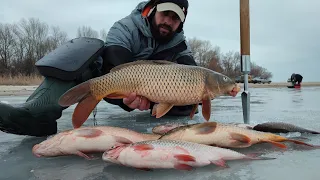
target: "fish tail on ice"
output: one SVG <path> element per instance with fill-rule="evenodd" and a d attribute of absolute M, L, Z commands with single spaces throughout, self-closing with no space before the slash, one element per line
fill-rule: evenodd
<path fill-rule="evenodd" d="M 251 154 L 246 154 L 246 157 L 243 159 L 258 160 L 272 160 L 277 158 L 271 157 L 260 157 L 264 154 L 262 153 L 249 153 Z"/>
<path fill-rule="evenodd" d="M 284 141 L 294 142 L 292 143 L 304 145 L 316 148 L 320 148 L 320 145 L 317 145 L 306 143 L 305 142 L 293 139 L 287 139 Z"/>
<path fill-rule="evenodd" d="M 286 145 L 275 141 L 267 140 L 263 140 L 260 142 L 270 143 L 271 143 L 271 144 L 284 149 L 288 147 Z"/>

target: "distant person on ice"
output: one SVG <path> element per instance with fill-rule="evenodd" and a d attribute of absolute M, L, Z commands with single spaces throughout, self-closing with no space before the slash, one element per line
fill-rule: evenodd
<path fill-rule="evenodd" d="M 303 78 L 304 77 L 299 74 L 297 74 L 293 73 L 291 76 L 291 81 L 293 85 L 297 85 L 295 84 L 300 85 L 301 83 Z"/>
<path fill-rule="evenodd" d="M 183 26 L 185 22 L 189 5 L 187 0 L 150 0 L 148 1 L 140 2 L 132 12 L 127 16 L 116 22 L 110 29 L 106 38 L 104 45 L 98 46 L 97 51 L 102 47 L 104 51 L 96 58 L 91 58 L 79 61 L 80 57 L 95 57 L 95 54 L 80 54 L 89 51 L 92 47 L 84 46 L 81 40 L 74 39 L 69 45 L 78 47 L 79 51 L 72 51 L 66 50 L 62 52 L 68 53 L 68 60 L 73 56 L 78 62 L 74 64 L 81 64 L 82 66 L 74 71 L 66 72 L 64 67 L 69 66 L 65 61 L 59 59 L 59 55 L 47 61 L 41 61 L 42 65 L 37 67 L 45 78 L 41 85 L 36 89 L 26 102 L 18 106 L 13 106 L 0 103 L 0 130 L 9 133 L 21 135 L 40 136 L 45 136 L 57 133 L 57 124 L 56 120 L 60 118 L 64 109 L 58 103 L 60 96 L 68 90 L 76 85 L 89 79 L 109 73 L 110 69 L 121 64 L 138 60 L 145 60 L 149 59 L 158 60 L 167 60 L 181 64 L 192 65 L 197 65 L 192 55 L 190 47 L 187 43 L 184 35 Z M 128 98 L 120 99 L 109 99 L 105 98 L 104 100 L 112 104 L 117 105 L 126 111 L 132 111 L 136 109 L 143 110 L 151 110 L 154 104 L 145 98 L 132 94 Z M 174 106 L 167 115 L 188 116 L 192 110 L 193 106 L 189 105 L 187 106 Z M 80 76 L 70 80 L 65 80 L 75 76 L 75 73 L 80 73 Z"/>

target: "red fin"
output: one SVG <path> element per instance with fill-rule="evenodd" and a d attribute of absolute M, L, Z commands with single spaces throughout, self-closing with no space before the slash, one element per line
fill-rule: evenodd
<path fill-rule="evenodd" d="M 251 140 L 248 136 L 242 134 L 231 132 L 229 133 L 232 139 L 238 141 L 242 143 L 248 144 L 252 141 Z"/>
<path fill-rule="evenodd" d="M 171 104 L 159 103 L 158 105 L 157 103 L 156 110 L 156 118 L 159 118 L 165 115 L 173 106 L 173 104 Z"/>
<path fill-rule="evenodd" d="M 218 159 L 218 160 L 211 161 L 211 163 L 215 164 L 215 165 L 227 168 L 229 167 L 226 162 L 222 159 Z"/>
<path fill-rule="evenodd" d="M 198 124 L 192 127 L 191 129 L 196 131 L 195 135 L 196 134 L 209 134 L 215 131 L 216 127 L 217 127 L 217 123 L 215 122 L 206 122 L 204 123 Z"/>
<path fill-rule="evenodd" d="M 202 114 L 205 120 L 208 121 L 209 121 L 211 114 L 211 101 L 208 95 L 204 95 L 203 99 L 202 100 Z"/>
<path fill-rule="evenodd" d="M 114 136 L 114 138 L 115 138 L 117 143 L 125 144 L 129 144 L 134 143 L 132 141 L 124 137 L 118 136 Z"/>
<path fill-rule="evenodd" d="M 320 148 L 320 145 L 314 145 L 310 144 L 300 141 L 292 139 L 288 139 L 284 141 L 287 141 L 292 142 L 296 144 L 299 144 L 308 146 L 313 147 Z"/>
<path fill-rule="evenodd" d="M 271 143 L 272 144 L 278 147 L 282 148 L 286 148 L 288 147 L 284 144 L 278 142 L 267 140 L 262 140 L 261 142 Z"/>
<path fill-rule="evenodd" d="M 192 110 L 190 114 L 190 119 L 192 119 L 194 117 L 195 113 L 198 108 L 199 104 L 194 104 Z"/>
<path fill-rule="evenodd" d="M 182 154 L 178 154 L 173 156 L 175 157 L 175 158 L 181 161 L 191 161 L 195 162 L 196 161 L 195 157 L 194 157 L 190 155 Z"/>
<path fill-rule="evenodd" d="M 185 164 L 178 164 L 174 165 L 174 168 L 180 170 L 189 170 L 189 171 L 193 169 L 193 167 L 189 165 Z"/>
<path fill-rule="evenodd" d="M 156 103 L 153 107 L 152 112 L 152 116 L 156 116 L 157 110 L 157 105 Z"/>
<path fill-rule="evenodd" d="M 127 95 L 119 93 L 110 93 L 112 94 L 108 94 L 106 97 L 106 98 L 113 99 L 122 99 L 127 97 Z"/>
<path fill-rule="evenodd" d="M 155 148 L 151 145 L 149 144 L 138 144 L 140 145 L 135 145 L 131 147 L 135 150 L 141 151 L 146 150 L 151 150 Z"/>
<path fill-rule="evenodd" d="M 72 118 L 72 123 L 74 128 L 78 128 L 82 126 L 82 124 L 86 121 L 90 114 L 96 106 L 100 101 L 100 100 L 95 99 L 92 95 L 88 96 L 80 102 L 79 102 L 74 110 Z"/>
<path fill-rule="evenodd" d="M 81 129 L 77 129 L 75 132 L 76 136 L 90 138 L 92 138 L 100 136 L 103 132 L 103 131 L 96 129 L 85 128 Z"/>
<path fill-rule="evenodd" d="M 94 158 L 88 156 L 88 155 L 85 154 L 80 151 L 78 151 L 77 154 L 79 156 L 89 160 L 90 160 Z"/>

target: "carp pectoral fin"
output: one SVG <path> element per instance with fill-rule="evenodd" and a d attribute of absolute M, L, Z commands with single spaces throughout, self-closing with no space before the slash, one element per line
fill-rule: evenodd
<path fill-rule="evenodd" d="M 175 169 L 180 170 L 188 170 L 189 171 L 193 169 L 193 167 L 189 165 L 185 164 L 182 164 L 178 163 L 180 164 L 175 164 L 174 167 Z"/>
<path fill-rule="evenodd" d="M 132 141 L 124 137 L 118 136 L 114 136 L 115 139 L 117 143 L 125 144 L 129 144 L 134 143 Z"/>
<path fill-rule="evenodd" d="M 286 148 L 288 147 L 284 144 L 278 142 L 267 140 L 262 140 L 261 142 L 271 143 L 272 144 L 278 147 L 282 148 Z"/>
<path fill-rule="evenodd" d="M 96 137 L 100 136 L 100 135 L 104 132 L 98 129 L 93 129 L 85 128 L 83 129 L 78 129 L 75 131 L 75 135 L 79 137 L 93 138 Z"/>
<path fill-rule="evenodd" d="M 156 108 L 156 118 L 159 118 L 165 115 L 173 106 L 173 104 L 159 103 Z"/>
<path fill-rule="evenodd" d="M 88 96 L 77 104 L 76 108 L 74 110 L 72 118 L 72 123 L 74 128 L 78 128 L 82 126 L 82 124 L 86 121 L 90 114 L 96 106 L 100 101 L 100 100 L 95 99 L 92 95 Z"/>
<path fill-rule="evenodd" d="M 174 157 L 175 158 L 180 161 L 186 161 L 186 162 L 190 161 L 195 162 L 196 161 L 195 157 L 187 154 L 178 154 L 174 155 Z"/>
<path fill-rule="evenodd" d="M 197 109 L 199 105 L 200 104 L 194 104 L 190 114 L 190 116 L 191 120 L 194 116 Z"/>
<path fill-rule="evenodd" d="M 247 144 L 249 145 L 251 141 L 251 139 L 247 136 L 242 134 L 231 132 L 230 134 L 229 132 L 231 139 L 236 141 L 235 143 Z"/>
<path fill-rule="evenodd" d="M 122 99 L 127 97 L 129 95 L 118 93 L 110 93 L 112 94 L 108 94 L 106 97 L 106 98 L 113 99 Z"/>
<path fill-rule="evenodd" d="M 156 103 L 153 107 L 152 112 L 151 116 L 152 114 L 152 116 L 156 116 L 157 109 L 157 105 Z"/>
<path fill-rule="evenodd" d="M 215 122 L 205 122 L 207 123 L 202 123 L 198 125 L 194 125 L 194 126 L 190 128 L 195 131 L 195 134 L 208 134 L 214 132 L 217 126 L 217 123 Z"/>
<path fill-rule="evenodd" d="M 93 158 L 89 156 L 80 151 L 77 151 L 76 155 L 77 153 L 77 155 L 86 159 L 90 160 Z"/>
<path fill-rule="evenodd" d="M 209 121 L 211 113 L 211 100 L 209 96 L 207 95 L 206 94 L 202 100 L 202 111 L 203 117 L 204 117 L 206 121 Z"/>
<path fill-rule="evenodd" d="M 227 168 L 229 168 L 229 166 L 223 159 L 219 159 L 217 160 L 211 161 L 211 163 L 215 164 L 215 165 Z"/>

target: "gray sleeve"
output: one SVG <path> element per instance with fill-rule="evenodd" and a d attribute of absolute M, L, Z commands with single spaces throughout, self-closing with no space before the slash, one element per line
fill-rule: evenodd
<path fill-rule="evenodd" d="M 129 23 L 125 23 L 126 19 L 124 19 L 114 23 L 114 24 L 110 29 L 107 35 L 105 45 L 106 47 L 109 46 L 115 45 L 123 47 L 127 49 L 131 52 L 132 52 L 132 34 L 129 28 L 128 28 L 127 24 L 131 24 Z"/>

